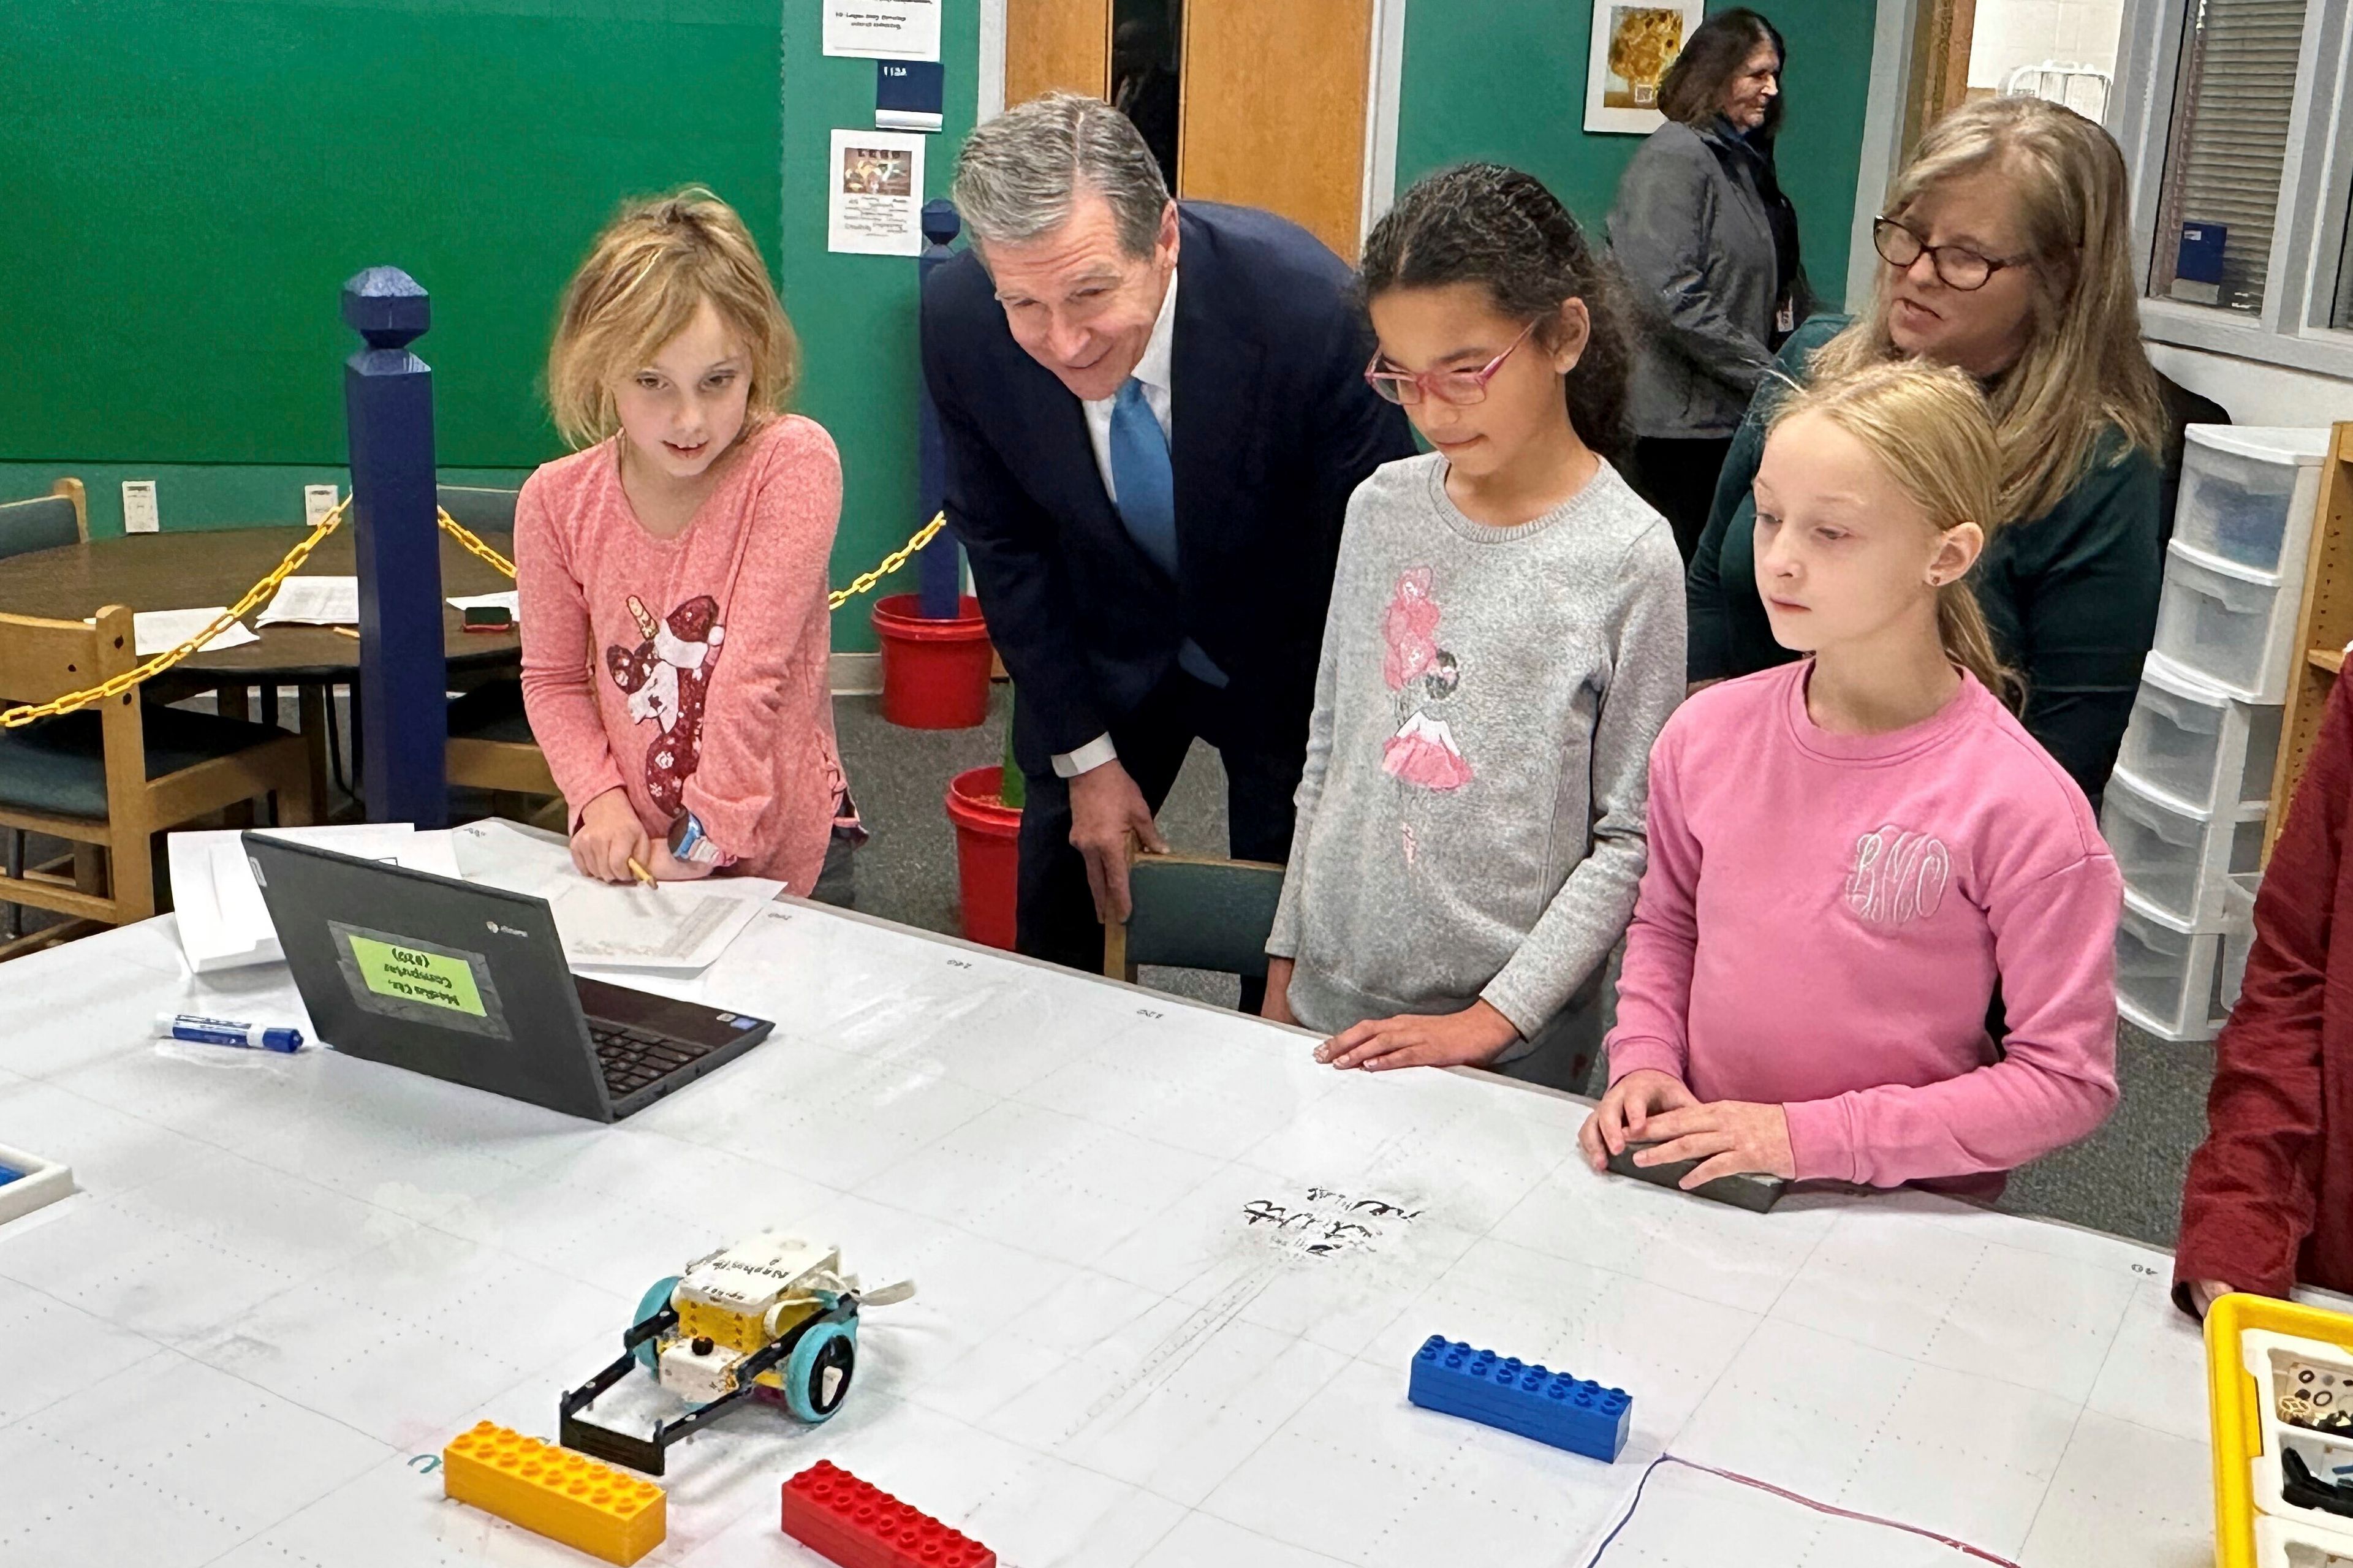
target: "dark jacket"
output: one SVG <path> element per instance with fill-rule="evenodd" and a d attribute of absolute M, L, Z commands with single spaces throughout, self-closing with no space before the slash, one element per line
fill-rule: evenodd
<path fill-rule="evenodd" d="M 2138 689 L 2141 667 L 2153 641 L 2163 565 L 2157 461 L 2116 437 L 2100 445 L 2087 471 L 2056 508 L 1999 531 L 1978 570 L 1978 595 L 2001 657 L 2025 680 L 2026 699 L 2021 719 L 2028 731 L 2067 770 L 2096 809 Z M 1694 681 L 1745 675 L 1798 657 L 1775 641 L 1755 583 L 1753 483 L 1781 383 L 1769 381 L 1757 394 L 1722 470 L 1710 521 L 1688 571 L 1689 673 Z M 1844 318 L 1824 317 L 1799 328 L 1779 355 L 1782 371 L 1795 381 L 1808 378 L 1810 357 L 1846 324 Z"/>
<path fill-rule="evenodd" d="M 2189 1160 L 2175 1268 L 2176 1299 L 2187 1310 L 2186 1285 L 2212 1279 L 2242 1290 L 2284 1297 L 2296 1283 L 2353 1292 L 2353 936 L 2337 941 L 2337 918 L 2344 915 L 2353 933 L 2353 859 L 2346 854 L 2348 826 L 2353 826 L 2353 679 L 2339 679 L 2263 878 L 2254 910 L 2254 938 L 2239 1001 L 2216 1046 L 2207 1137 Z"/>
<path fill-rule="evenodd" d="M 1180 580 L 1171 582 L 1133 541 L 1105 494 L 1078 399 L 1015 342 L 978 257 L 965 253 L 932 273 L 923 300 L 923 358 L 947 456 L 946 517 L 966 549 L 991 637 L 1018 689 L 1015 747 L 1020 766 L 1036 774 L 1124 718 L 1165 676 L 1188 635 L 1231 679 L 1232 721 L 1262 744 L 1303 746 L 1341 528 L 1348 496 L 1377 466 L 1416 450 L 1403 410 L 1377 397 L 1361 377 L 1373 350 L 1345 263 L 1301 226 L 1253 208 L 1183 202 L 1172 357 L 1172 446 Z"/>
<path fill-rule="evenodd" d="M 1781 290 L 1781 268 L 1771 213 L 1761 187 L 1762 156 L 1722 126 L 1704 132 L 1671 121 L 1644 141 L 1620 179 L 1608 226 L 1610 247 L 1631 287 L 1643 325 L 1631 390 L 1629 423 L 1638 437 L 1720 437 L 1734 432 L 1772 360 L 1771 339 Z"/>

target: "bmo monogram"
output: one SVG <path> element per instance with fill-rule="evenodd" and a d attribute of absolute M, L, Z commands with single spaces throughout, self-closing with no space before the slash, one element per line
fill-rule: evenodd
<path fill-rule="evenodd" d="M 1950 858 L 1946 846 L 1935 837 L 1890 825 L 1861 837 L 1857 841 L 1855 863 L 1843 889 L 1846 903 L 1860 918 L 1878 924 L 1897 925 L 1935 914 L 1950 879 Z"/>

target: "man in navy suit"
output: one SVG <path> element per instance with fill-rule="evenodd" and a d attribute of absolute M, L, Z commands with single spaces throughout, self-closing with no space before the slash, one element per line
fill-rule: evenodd
<path fill-rule="evenodd" d="M 923 304 L 923 360 L 947 450 L 947 519 L 966 549 L 992 638 L 1016 684 L 1015 753 L 1029 786 L 1021 830 L 1018 944 L 1026 953 L 1099 972 L 1103 920 L 1126 918 L 1129 835 L 1162 848 L 1154 818 L 1196 736 L 1219 748 L 1228 778 L 1230 852 L 1241 859 L 1287 859 L 1324 619 L 1347 497 L 1377 466 L 1415 451 L 1406 417 L 1361 379 L 1372 350 L 1345 264 L 1300 226 L 1255 209 L 1171 200 L 1153 154 L 1128 120 L 1098 100 L 1056 93 L 1018 107 L 976 129 L 959 154 L 953 193 L 973 248 L 932 274 Z"/>

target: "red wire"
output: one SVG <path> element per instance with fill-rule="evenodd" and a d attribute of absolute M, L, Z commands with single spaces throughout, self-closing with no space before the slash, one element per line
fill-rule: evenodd
<path fill-rule="evenodd" d="M 1736 1472 L 1691 1461 L 1664 1452 L 1651 1466 L 1672 1463 L 1764 1491 L 1822 1514 L 1905 1531 L 1929 1540 L 2000 1568 L 2020 1568 L 2015 1563 L 1961 1541 L 1903 1521 L 1823 1503 L 1776 1485 Z M 1630 1518 L 1641 1495 L 1639 1485 L 1633 1504 L 1602 1543 L 1603 1551 Z M 1588 1566 L 1599 1561 L 1599 1550 Z"/>

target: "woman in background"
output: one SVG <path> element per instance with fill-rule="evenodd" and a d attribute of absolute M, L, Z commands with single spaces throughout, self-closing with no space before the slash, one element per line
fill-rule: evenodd
<path fill-rule="evenodd" d="M 1761 15 L 1741 7 L 1715 14 L 1693 33 L 1662 82 L 1659 107 L 1668 121 L 1640 149 L 1622 176 L 1608 227 L 1611 245 L 1641 308 L 1642 323 L 1630 416 L 1635 438 L 1628 480 L 1669 522 L 1687 563 L 1706 523 L 1719 472 L 1746 410 L 1780 343 L 1810 310 L 1800 271 L 1795 213 L 1778 185 L 1772 149 L 1782 110 L 1779 84 L 1787 53 L 1780 36 Z"/>

